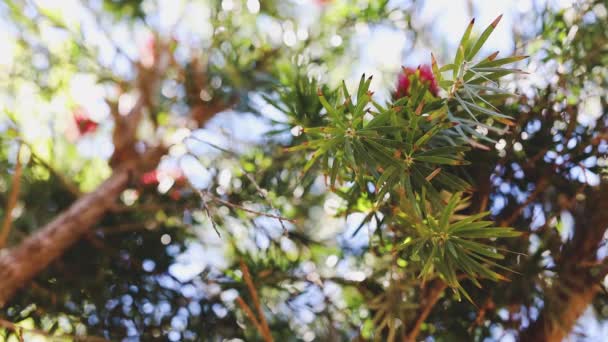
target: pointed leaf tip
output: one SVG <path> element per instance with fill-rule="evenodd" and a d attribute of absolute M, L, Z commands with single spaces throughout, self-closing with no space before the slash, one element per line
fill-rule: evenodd
<path fill-rule="evenodd" d="M 474 25 L 475 21 L 475 18 L 472 18 L 469 25 L 472 25 L 470 26 Z"/>
<path fill-rule="evenodd" d="M 498 24 L 503 16 L 503 14 L 501 14 L 492 22 L 491 26 L 495 28 Z"/>

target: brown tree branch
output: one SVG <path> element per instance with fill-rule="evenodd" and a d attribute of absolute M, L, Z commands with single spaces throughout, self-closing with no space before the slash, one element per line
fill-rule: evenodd
<path fill-rule="evenodd" d="M 284 221 L 292 223 L 298 222 L 294 219 L 291 219 L 286 217 L 263 212 L 254 210 L 241 205 L 224 200 L 214 195 L 207 191 L 203 191 L 192 187 L 194 191 L 198 193 L 202 200 L 205 201 L 205 197 L 209 197 L 213 201 L 231 208 L 241 210 L 248 213 L 260 216 L 263 216 L 276 219 L 282 222 Z"/>
<path fill-rule="evenodd" d="M 522 213 L 525 208 L 526 208 L 543 193 L 550 184 L 546 177 L 541 177 L 536 184 L 536 188 L 534 190 L 523 203 L 514 210 L 509 217 L 499 223 L 501 227 L 507 227 L 513 224 L 519 217 Z"/>
<path fill-rule="evenodd" d="M 576 225 L 573 238 L 565 245 L 563 253 L 556 262 L 557 276 L 552 287 L 547 291 L 544 300 L 545 304 L 539 318 L 520 334 L 520 341 L 553 341 L 558 342 L 566 338 L 580 317 L 601 289 L 600 283 L 606 270 L 600 272 L 592 266 L 596 261 L 597 252 L 608 225 L 608 183 L 603 183 L 600 188 L 587 194 L 585 205 L 575 209 Z"/>
<path fill-rule="evenodd" d="M 446 289 L 447 285 L 445 282 L 439 279 L 436 279 L 430 283 L 429 286 L 424 289 L 422 296 L 421 308 L 413 325 L 409 330 L 406 336 L 403 340 L 405 342 L 415 342 L 418 335 L 419 335 L 420 331 L 422 325 L 428 317 L 432 310 L 432 309 L 439 299 L 444 290 Z"/>
<path fill-rule="evenodd" d="M 137 83 L 140 95 L 134 107 L 124 116 L 112 109 L 112 115 L 115 121 L 115 129 L 113 133 L 114 153 L 110 161 L 113 171 L 112 175 L 95 190 L 78 198 L 71 206 L 14 248 L 0 254 L 0 308 L 4 307 L 16 292 L 23 287 L 52 262 L 59 257 L 115 206 L 115 201 L 134 179 L 140 174 L 156 167 L 167 150 L 164 146 L 152 147 L 142 154 L 138 153 L 134 147 L 137 140 L 136 133 L 145 110 L 153 110 L 155 92 L 161 78 L 168 66 L 167 58 L 157 58 L 159 62 L 149 69 L 140 66 Z M 207 110 L 197 121 L 201 126 L 214 115 L 222 111 L 232 104 L 217 104 Z M 192 118 L 197 117 L 194 107 L 191 111 Z"/>
<path fill-rule="evenodd" d="M 132 176 L 140 170 L 146 170 L 156 165 L 165 152 L 165 148 L 156 148 L 150 150 L 139 160 L 130 161 L 114 171 L 112 175 L 94 191 L 82 196 L 65 211 L 25 240 L 18 246 L 0 256 L 0 307 L 4 306 L 17 290 L 22 287 L 36 275 L 62 254 L 72 245 L 109 210 L 115 200 L 128 185 Z"/>
<path fill-rule="evenodd" d="M 261 333 L 263 337 L 266 342 L 273 342 L 273 339 L 270 330 L 261 305 L 258 294 L 252 279 L 248 268 L 246 264 L 241 260 L 240 266 L 244 279 L 249 291 L 253 301 L 255 307 L 258 313 L 260 325 L 262 329 Z"/>
<path fill-rule="evenodd" d="M 255 315 L 251 309 L 246 303 L 243 298 L 239 296 L 239 297 L 236 298 L 236 302 L 256 328 L 262 337 L 266 334 L 265 333 L 264 329 L 261 325 L 255 316 Z"/>

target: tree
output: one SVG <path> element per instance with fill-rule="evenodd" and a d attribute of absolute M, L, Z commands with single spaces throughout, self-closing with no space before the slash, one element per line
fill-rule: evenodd
<path fill-rule="evenodd" d="M 599 90 L 606 88 L 606 3 L 586 0 L 569 9 L 542 9 L 542 27 L 518 33 L 523 46 L 512 56 L 503 57 L 484 48 L 503 16 L 479 29 L 472 19 L 453 50 L 430 56 L 429 63 L 354 77 L 361 32 L 385 26 L 410 36 L 413 47 L 430 43 L 430 30 L 417 22 L 417 3 L 314 1 L 307 3 L 242 1 L 200 2 L 102 1 L 68 2 L 62 7 L 43 2 L 7 1 L 0 8 L 11 51 L 0 86 L 3 98 L 0 162 L 5 171 L 0 179 L 3 224 L 0 233 L 0 337 L 19 341 L 39 335 L 68 340 L 313 340 L 498 340 L 507 335 L 526 341 L 560 341 L 569 336 L 590 304 L 599 323 L 607 312 L 602 284 L 608 270 L 603 239 L 608 225 L 606 98 Z M 302 19 L 302 11 L 310 11 L 314 26 Z M 143 42 L 137 48 L 130 43 L 136 36 Z M 251 139 L 263 124 L 262 138 Z"/>

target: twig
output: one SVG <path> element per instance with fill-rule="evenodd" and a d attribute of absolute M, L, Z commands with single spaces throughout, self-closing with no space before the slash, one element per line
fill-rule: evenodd
<path fill-rule="evenodd" d="M 273 340 L 268 324 L 265 318 L 263 310 L 260 303 L 258 294 L 253 282 L 248 268 L 246 264 L 241 260 L 240 265 L 241 270 L 243 274 L 243 277 L 248 288 L 253 301 L 255 307 L 258 313 L 262 330 L 260 331 L 266 342 L 272 342 Z"/>
<path fill-rule="evenodd" d="M 271 209 L 275 211 L 278 211 L 272 204 L 271 200 L 268 198 L 267 194 L 267 190 L 263 189 L 257 182 L 253 176 L 242 168 L 242 169 L 245 173 L 246 177 L 250 180 L 255 187 L 258 192 L 258 193 L 263 199 L 267 201 Z M 287 230 L 284 223 L 283 218 L 278 218 L 280 224 L 284 232 L 288 231 Z"/>
<path fill-rule="evenodd" d="M 525 202 L 515 209 L 511 215 L 506 219 L 500 222 L 500 227 L 505 227 L 509 226 L 514 223 L 521 214 L 525 208 L 535 200 L 539 195 L 543 193 L 550 183 L 543 177 L 537 182 L 537 186 L 534 190 L 525 201 Z"/>
<path fill-rule="evenodd" d="M 473 331 L 474 328 L 482 325 L 485 319 L 486 315 L 486 313 L 490 310 L 494 309 L 495 305 L 491 297 L 488 297 L 485 301 L 483 306 L 482 306 L 478 309 L 477 316 L 475 320 L 472 325 L 468 328 L 469 333 Z"/>
<path fill-rule="evenodd" d="M 239 296 L 236 299 L 237 304 L 239 305 L 246 315 L 254 325 L 260 334 L 260 335 L 264 336 L 264 329 L 256 318 L 255 315 L 251 309 L 246 303 L 243 299 L 243 298 Z"/>
<path fill-rule="evenodd" d="M 422 325 L 428 317 L 432 309 L 439 299 L 444 290 L 446 289 L 447 285 L 444 281 L 437 279 L 431 287 L 426 291 L 425 296 L 422 303 L 423 307 L 416 320 L 413 326 L 409 331 L 407 335 L 404 339 L 404 342 L 415 342 L 419 333 Z"/>
<path fill-rule="evenodd" d="M 211 217 L 208 207 L 206 203 L 205 198 L 208 196 L 211 200 L 220 204 L 225 205 L 234 209 L 238 209 L 252 214 L 273 218 L 284 221 L 294 223 L 297 221 L 294 219 L 290 219 L 279 215 L 275 215 L 254 210 L 243 206 L 238 204 L 223 200 L 220 198 L 215 196 L 209 192 L 198 189 L 193 186 L 192 185 L 192 189 L 197 192 L 203 201 L 203 206 L 207 213 Z M 217 228 L 212 220 L 214 227 L 217 231 Z"/>
<path fill-rule="evenodd" d="M 221 198 L 217 197 L 206 191 L 204 193 L 212 200 L 216 202 L 227 206 L 232 208 L 237 209 L 257 215 L 263 216 L 293 223 L 297 222 L 295 219 L 291 219 L 278 215 L 271 214 L 258 211 L 248 208 L 238 204 L 232 203 L 228 201 L 222 200 Z M 201 192 L 200 190 L 197 191 Z"/>
<path fill-rule="evenodd" d="M 8 238 L 11 229 L 12 223 L 12 213 L 17 203 L 20 187 L 20 182 L 22 171 L 22 165 L 20 157 L 22 146 L 20 143 L 17 153 L 15 168 L 12 180 L 11 189 L 8 198 L 6 207 L 5 214 L 2 225 L 2 229 L 0 232 L 0 248 L 4 247 Z"/>
<path fill-rule="evenodd" d="M 256 190 L 261 197 L 268 202 L 268 204 L 272 210 L 278 211 L 272 204 L 270 200 L 267 195 L 267 190 L 263 189 L 251 174 L 247 171 L 244 168 L 240 167 L 241 170 L 252 184 L 253 184 Z M 201 139 L 195 136 L 188 136 L 184 140 L 190 139 L 206 144 L 211 147 L 219 150 L 220 151 L 236 157 L 240 156 L 235 152 L 225 149 L 217 145 L 207 141 Z M 280 224 L 284 232 L 288 231 L 284 223 L 285 219 L 281 217 L 282 218 L 278 218 Z"/>
<path fill-rule="evenodd" d="M 198 192 L 201 198 L 202 204 L 203 207 L 212 224 L 213 229 L 214 229 L 218 236 L 218 237 L 222 238 L 218 228 L 216 223 L 212 216 L 206 200 L 205 197 L 205 192 L 203 192 L 199 190 Z"/>

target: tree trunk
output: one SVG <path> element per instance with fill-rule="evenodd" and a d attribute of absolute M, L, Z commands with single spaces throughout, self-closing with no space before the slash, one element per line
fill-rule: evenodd
<path fill-rule="evenodd" d="M 89 228 L 99 221 L 129 184 L 131 179 L 139 173 L 156 166 L 165 151 L 163 148 L 156 148 L 149 151 L 138 160 L 126 162 L 114 170 L 113 174 L 93 192 L 84 195 L 74 202 L 70 207 L 13 249 L 0 251 L 0 308 L 7 304 L 16 291 L 23 287 L 41 271 L 60 256 L 86 233 Z"/>
<path fill-rule="evenodd" d="M 575 210 L 576 226 L 573 238 L 565 246 L 564 251 L 556 263 L 558 274 L 553 287 L 547 291 L 544 299 L 545 305 L 537 320 L 521 333 L 519 341 L 526 342 L 561 342 L 566 338 L 580 317 L 600 290 L 600 283 L 606 273 L 606 269 L 597 266 L 597 252 L 608 225 L 608 183 L 603 183 L 600 188 L 588 194 L 585 206 Z"/>
<path fill-rule="evenodd" d="M 596 284 L 588 283 L 586 287 L 575 289 L 576 288 L 564 289 L 562 295 L 564 302 L 559 305 L 557 312 L 549 312 L 549 310 L 544 310 L 540 317 L 520 337 L 520 341 L 525 342 L 561 342 L 566 338 L 576 323 L 578 319 L 584 312 L 600 289 L 599 284 L 595 283 Z"/>

